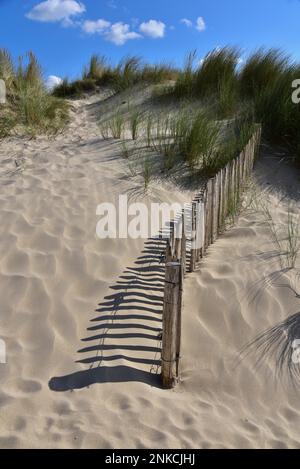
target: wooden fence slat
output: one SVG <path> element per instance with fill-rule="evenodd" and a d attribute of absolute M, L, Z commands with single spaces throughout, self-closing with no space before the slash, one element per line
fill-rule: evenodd
<path fill-rule="evenodd" d="M 231 211 L 232 207 L 232 202 L 233 196 L 232 198 L 233 192 L 233 161 L 230 162 L 229 171 L 229 185 L 228 190 L 229 204 L 229 208 Z"/>
<path fill-rule="evenodd" d="M 200 201 L 200 197 L 198 196 L 195 201 L 195 232 L 196 230 L 195 241 L 196 259 L 196 263 L 199 261 L 200 257 L 199 238 L 199 219 Z"/>
<path fill-rule="evenodd" d="M 207 235 L 207 185 L 206 187 L 203 196 L 204 214 L 204 243 L 202 253 L 203 257 L 205 254 L 205 252 L 207 247 L 206 243 Z"/>
<path fill-rule="evenodd" d="M 173 259 L 173 255 L 172 248 L 171 244 L 170 239 L 167 239 L 166 243 L 165 256 L 165 263 L 171 262 Z"/>
<path fill-rule="evenodd" d="M 224 210 L 223 203 L 223 192 L 224 176 L 224 172 L 222 168 L 219 175 L 219 198 L 218 202 L 219 206 L 218 217 L 218 234 L 220 233 L 222 226 L 223 208 Z"/>
<path fill-rule="evenodd" d="M 210 179 L 207 183 L 207 193 L 206 214 L 206 238 L 205 247 L 207 248 L 211 243 L 212 225 L 211 227 L 212 220 L 211 222 L 212 214 L 212 180 Z"/>
<path fill-rule="evenodd" d="M 219 202 L 220 181 L 220 177 L 219 173 L 215 176 L 214 181 L 214 187 L 213 208 L 213 232 L 212 241 L 215 242 L 218 236 L 219 226 L 219 207 L 220 209 Z"/>
<path fill-rule="evenodd" d="M 181 348 L 181 340 L 182 318 L 183 288 L 184 276 L 182 263 L 180 266 L 179 292 L 178 297 L 177 313 L 176 334 L 176 376 L 178 379 L 179 375 L 179 372 Z"/>
<path fill-rule="evenodd" d="M 202 198 L 199 194 L 196 199 L 197 203 L 196 218 L 196 240 L 197 244 L 196 249 L 196 263 L 198 263 L 200 261 L 201 257 L 201 249 L 199 236 L 200 232 L 200 226 L 199 228 L 200 219 L 201 201 Z"/>
<path fill-rule="evenodd" d="M 232 196 L 233 210 L 235 213 L 237 200 L 236 185 L 236 161 L 235 158 L 232 162 Z"/>
<path fill-rule="evenodd" d="M 172 250 L 172 253 L 174 253 L 174 249 L 175 245 L 174 247 L 175 239 L 175 226 L 174 221 L 171 221 L 170 224 L 170 242 Z"/>
<path fill-rule="evenodd" d="M 235 171 L 234 175 L 235 175 L 234 185 L 235 189 L 235 208 L 237 208 L 239 203 L 240 194 L 239 189 L 239 160 L 237 157 L 234 162 Z"/>
<path fill-rule="evenodd" d="M 210 243 L 209 244 L 210 229 L 209 225 L 210 215 L 210 181 L 207 182 L 206 199 L 206 215 L 205 219 L 206 225 L 205 234 L 206 232 L 205 245 L 205 249 L 207 249 Z"/>
<path fill-rule="evenodd" d="M 181 267 L 180 262 L 168 262 L 165 267 L 165 283 L 164 294 L 163 317 L 162 350 L 162 368 L 161 366 L 162 383 L 164 388 L 169 389 L 173 387 L 175 383 L 177 357 L 176 352 L 178 345 L 178 331 L 177 327 L 178 321 L 178 311 L 180 295 L 181 273 Z"/>
<path fill-rule="evenodd" d="M 203 202 L 200 202 L 199 205 L 199 218 L 198 231 L 200 251 L 200 257 L 202 258 L 204 255 L 205 232 L 205 207 Z"/>
<path fill-rule="evenodd" d="M 181 245 L 181 259 L 182 273 L 182 277 L 183 279 L 186 273 L 186 242 L 185 223 L 185 210 L 184 208 L 182 215 L 182 226 Z"/>
<path fill-rule="evenodd" d="M 209 185 L 209 209 L 208 228 L 208 246 L 210 246 L 212 242 L 213 226 L 213 195 L 214 191 L 213 186 L 213 181 L 211 178 L 208 183 Z"/>
<path fill-rule="evenodd" d="M 174 260 L 179 260 L 181 255 L 181 238 L 177 237 L 177 234 L 174 241 Z"/>
<path fill-rule="evenodd" d="M 196 212 L 197 206 L 196 208 L 197 203 L 193 201 L 192 203 L 191 222 L 191 244 L 190 265 L 190 272 L 194 272 L 196 264 L 196 245 L 195 247 L 196 241 Z"/>
<path fill-rule="evenodd" d="M 225 205 L 224 216 L 224 222 L 228 215 L 229 203 L 229 176 L 230 166 L 231 165 L 227 164 L 225 170 L 225 176 L 224 195 L 224 201 Z"/>

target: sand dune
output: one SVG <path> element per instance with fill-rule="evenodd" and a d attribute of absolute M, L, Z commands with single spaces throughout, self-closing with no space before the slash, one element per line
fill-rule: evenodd
<path fill-rule="evenodd" d="M 135 192 L 135 197 L 147 203 L 152 201 L 183 202 L 191 200 L 192 192 L 178 189 L 170 183 L 153 183 L 146 194 L 141 191 L 141 177 L 128 177 L 127 163 L 121 155 L 120 145 L 110 140 L 102 141 L 96 122 L 96 114 L 107 96 L 103 95 L 73 102 L 72 120 L 67 132 L 51 140 L 44 137 L 28 140 L 12 137 L 0 146 L 1 220 L 0 294 L 1 302 L 0 335 L 7 343 L 8 363 L 0 366 L 0 447 L 91 448 L 195 448 L 199 447 L 260 448 L 299 447 L 300 413 L 298 403 L 298 392 L 287 383 L 275 383 L 271 362 L 255 370 L 250 357 L 237 366 L 237 352 L 253 337 L 299 310 L 299 300 L 292 289 L 296 282 L 293 271 L 272 276 L 280 269 L 278 256 L 268 256 L 274 249 L 267 226 L 258 214 L 247 210 L 241 216 L 236 226 L 227 231 L 209 250 L 198 271 L 188 276 L 184 291 L 182 382 L 172 391 L 160 390 L 159 371 L 162 292 L 164 269 L 159 260 L 163 245 L 153 240 L 99 240 L 96 236 L 96 206 L 102 202 L 114 202 L 120 194 Z M 262 190 L 268 192 L 277 221 L 284 221 L 291 199 L 299 207 L 299 175 L 277 157 L 265 152 L 258 163 L 255 176 Z"/>

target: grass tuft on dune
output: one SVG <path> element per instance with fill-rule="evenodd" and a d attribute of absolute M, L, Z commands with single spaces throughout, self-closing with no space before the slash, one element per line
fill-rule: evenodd
<path fill-rule="evenodd" d="M 93 55 L 90 60 L 89 64 L 83 68 L 82 76 L 78 79 L 70 82 L 67 78 L 59 85 L 53 91 L 54 96 L 61 97 L 76 97 L 80 96 L 87 91 L 93 91 L 99 87 L 108 86 L 112 88 L 115 92 L 120 92 L 130 88 L 138 84 L 154 84 L 163 83 L 169 80 L 176 80 L 180 71 L 171 65 L 165 64 L 152 64 L 143 63 L 139 57 L 133 56 L 127 56 L 121 59 L 116 66 L 112 66 L 104 56 Z"/>
<path fill-rule="evenodd" d="M 33 135 L 37 133 L 56 133 L 63 128 L 68 119 L 68 107 L 66 103 L 50 95 L 46 90 L 43 78 L 42 70 L 35 56 L 31 51 L 25 58 L 20 57 L 16 66 L 8 51 L 2 49 L 0 52 L 0 77 L 6 83 L 7 101 L 6 105 L 1 107 L 0 116 L 0 138 L 6 137 L 17 127 L 26 133 Z"/>

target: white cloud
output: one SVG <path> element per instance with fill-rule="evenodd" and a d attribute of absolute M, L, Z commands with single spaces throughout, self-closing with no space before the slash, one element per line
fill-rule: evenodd
<path fill-rule="evenodd" d="M 54 75 L 50 75 L 47 79 L 46 81 L 46 85 L 47 89 L 51 91 L 54 88 L 62 83 L 64 81 L 59 77 Z"/>
<path fill-rule="evenodd" d="M 160 38 L 164 37 L 166 25 L 163 22 L 155 20 L 148 20 L 150 21 L 141 23 L 139 30 L 147 36 L 154 38 Z"/>
<path fill-rule="evenodd" d="M 75 21 L 74 17 L 80 15 L 86 11 L 85 5 L 81 2 L 77 0 L 44 0 L 32 8 L 25 16 L 29 19 L 42 22 L 60 22 L 63 27 L 74 26 L 79 27 L 87 34 L 99 34 L 109 41 L 117 45 L 123 45 L 129 40 L 143 38 L 142 34 L 132 30 L 130 25 L 120 21 L 112 24 L 111 22 L 104 19 L 79 21 Z M 139 31 L 145 35 L 154 38 L 164 38 L 166 26 L 163 22 L 155 20 L 150 20 L 140 24 Z M 114 0 L 110 4 L 110 6 L 115 6 Z"/>
<path fill-rule="evenodd" d="M 112 24 L 108 21 L 104 19 L 100 19 L 93 21 L 89 20 L 84 21 L 81 25 L 83 31 L 88 34 L 95 34 L 97 33 L 104 37 L 106 40 L 111 42 L 117 45 L 123 45 L 129 40 L 137 39 L 143 37 L 138 33 L 130 30 L 130 25 L 122 22 L 117 22 Z"/>
<path fill-rule="evenodd" d="M 100 33 L 104 32 L 106 30 L 111 26 L 110 22 L 103 19 L 100 19 L 95 21 L 87 20 L 83 22 L 82 27 L 83 31 L 89 34 Z"/>
<path fill-rule="evenodd" d="M 184 24 L 186 27 L 190 28 L 194 27 L 199 31 L 201 32 L 205 30 L 206 28 L 206 26 L 205 21 L 203 17 L 198 17 L 196 21 L 196 22 L 195 26 L 192 21 L 186 18 L 182 18 L 180 21 L 180 23 Z"/>
<path fill-rule="evenodd" d="M 201 32 L 205 30 L 206 29 L 206 25 L 204 20 L 203 17 L 198 17 L 196 23 L 196 29 Z"/>
<path fill-rule="evenodd" d="M 121 22 L 117 22 L 117 23 L 112 24 L 108 31 L 104 34 L 105 39 L 117 45 L 123 45 L 129 40 L 137 39 L 141 37 L 141 35 L 133 31 L 130 31 L 130 26 L 127 24 Z"/>
<path fill-rule="evenodd" d="M 63 21 L 70 22 L 72 17 L 84 13 L 86 10 L 85 6 L 80 2 L 73 0 L 46 0 L 36 5 L 26 16 L 30 19 L 43 22 L 54 22 Z"/>
<path fill-rule="evenodd" d="M 182 18 L 180 21 L 180 22 L 188 27 L 192 27 L 193 25 L 192 21 L 186 18 Z"/>

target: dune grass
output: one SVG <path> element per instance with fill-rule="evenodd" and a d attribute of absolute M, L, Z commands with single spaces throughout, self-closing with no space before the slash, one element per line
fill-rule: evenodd
<path fill-rule="evenodd" d="M 97 88 L 96 84 L 94 80 L 90 78 L 81 79 L 70 82 L 66 77 L 62 83 L 54 88 L 53 93 L 52 91 L 53 96 L 60 98 L 79 97 L 88 92 L 94 92 Z"/>
<path fill-rule="evenodd" d="M 129 159 L 131 155 L 132 155 L 134 151 L 133 148 L 129 145 L 127 141 L 123 140 L 121 143 L 121 149 L 122 157 L 125 159 Z"/>
<path fill-rule="evenodd" d="M 174 94 L 178 99 L 184 98 L 188 98 L 192 97 L 195 92 L 195 70 L 194 66 L 196 58 L 196 49 L 188 54 L 185 60 L 184 68 L 179 75 L 176 81 L 174 88 Z"/>
<path fill-rule="evenodd" d="M 9 136 L 16 125 L 17 123 L 15 116 L 10 114 L 4 113 L 0 114 L 0 139 L 2 139 Z"/>
<path fill-rule="evenodd" d="M 299 131 L 300 115 L 300 106 L 297 106 L 292 100 L 292 81 L 300 77 L 300 66 L 291 62 L 290 57 L 281 51 L 274 49 L 268 50 L 260 49 L 250 56 L 242 69 L 239 77 L 241 98 L 247 99 L 253 101 L 255 116 L 258 121 L 262 122 L 264 135 L 269 141 L 283 144 L 289 148 L 296 158 L 300 161 L 300 135 Z"/>
<path fill-rule="evenodd" d="M 258 93 L 262 93 L 277 81 L 286 71 L 289 66 L 289 58 L 280 50 L 274 49 L 266 50 L 262 48 L 251 54 L 243 66 L 240 73 L 239 78 L 240 87 L 242 95 L 251 98 L 255 97 Z"/>
<path fill-rule="evenodd" d="M 280 143 L 288 147 L 295 160 L 300 163 L 300 134 L 299 130 L 300 114 L 300 107 L 293 103 L 291 98 L 293 81 L 300 78 L 300 65 L 292 62 L 289 56 L 279 49 L 258 49 L 242 62 L 240 48 L 227 46 L 222 48 L 217 48 L 210 52 L 197 64 L 198 59 L 196 51 L 192 51 L 186 58 L 183 68 L 179 69 L 168 64 L 153 65 L 144 63 L 139 57 L 133 56 L 124 57 L 116 66 L 111 66 L 104 57 L 92 56 L 89 65 L 85 67 L 81 78 L 73 82 L 64 81 L 53 93 L 57 96 L 65 96 L 79 95 L 87 91 L 93 91 L 101 86 L 109 86 L 117 93 L 138 84 L 155 84 L 160 83 L 162 85 L 156 95 L 157 104 L 163 105 L 166 97 L 190 103 L 196 99 L 209 106 L 214 114 L 215 119 L 229 119 L 236 118 L 245 104 L 253 108 L 255 121 L 263 124 L 263 136 L 271 143 Z M 172 150 L 170 143 L 165 141 L 166 151 L 169 155 Z M 147 123 L 148 146 L 150 146 L 149 127 Z"/>
<path fill-rule="evenodd" d="M 238 110 L 239 104 L 240 106 L 239 99 L 238 88 L 237 83 L 235 78 L 233 79 L 223 80 L 219 83 L 218 88 L 216 102 L 216 111 L 218 119 L 224 119 L 229 118 L 235 114 Z"/>
<path fill-rule="evenodd" d="M 300 163 L 300 106 L 292 102 L 292 85 L 293 81 L 300 78 L 300 65 L 292 62 L 289 56 L 281 50 L 273 49 L 260 49 L 251 54 L 245 62 L 241 64 L 239 48 L 227 47 L 220 49 L 216 49 L 206 55 L 199 66 L 195 66 L 196 52 L 188 54 L 184 68 L 180 73 L 173 88 L 166 90 L 166 96 L 172 95 L 178 99 L 199 99 L 210 102 L 215 111 L 216 118 L 223 119 L 236 117 L 245 104 L 252 106 L 256 122 L 262 123 L 263 129 L 263 136 L 271 143 L 280 143 L 287 147 L 294 159 Z"/>
<path fill-rule="evenodd" d="M 213 121 L 208 118 L 202 110 L 195 117 L 189 126 L 186 126 L 186 128 L 181 139 L 180 146 L 181 151 L 190 167 L 194 167 L 200 164 L 201 169 L 205 174 L 210 172 L 214 157 L 216 143 L 218 138 L 219 130 L 219 126 Z"/>
<path fill-rule="evenodd" d="M 298 212 L 299 211 L 296 203 L 292 202 L 288 205 L 284 221 L 276 221 L 272 207 L 272 203 L 269 197 L 266 193 L 260 191 L 256 183 L 252 182 L 251 191 L 248 191 L 249 200 L 248 207 L 261 214 L 265 223 L 268 227 L 271 235 L 271 240 L 274 247 L 277 252 L 280 262 L 282 270 L 291 269 L 299 269 L 297 262 L 299 258 L 300 250 L 300 216 Z M 277 195 L 282 198 L 281 194 Z"/>
<path fill-rule="evenodd" d="M 124 117 L 120 111 L 118 110 L 116 113 L 108 123 L 108 126 L 110 130 L 111 134 L 114 139 L 121 139 L 123 135 L 125 122 Z"/>
<path fill-rule="evenodd" d="M 114 71 L 115 73 L 112 82 L 113 88 L 117 91 L 122 91 L 131 87 L 137 83 L 140 72 L 141 62 L 140 58 L 135 56 L 126 57 L 121 60 Z"/>
<path fill-rule="evenodd" d="M 289 205 L 288 210 L 286 224 L 278 226 L 274 221 L 273 217 L 270 214 L 268 223 L 272 237 L 274 246 L 277 248 L 280 258 L 281 265 L 283 269 L 295 269 L 300 250 L 300 217 L 295 213 L 295 209 Z"/>
<path fill-rule="evenodd" d="M 176 138 L 175 129 L 176 121 L 176 117 L 170 115 L 168 114 L 162 113 L 155 118 L 157 119 L 152 121 L 153 126 L 150 132 L 150 148 L 156 153 L 163 157 L 164 170 L 165 169 L 169 170 L 173 167 L 176 154 L 178 154 L 178 142 Z"/>
<path fill-rule="evenodd" d="M 121 154 L 123 158 L 127 160 L 129 169 L 134 165 L 134 171 L 130 171 L 130 175 L 136 176 L 138 174 L 143 177 L 145 190 L 149 187 L 149 182 L 154 176 L 159 180 L 170 178 L 182 185 L 191 184 L 198 185 L 213 176 L 231 160 L 237 157 L 253 135 L 255 128 L 253 121 L 253 115 L 246 109 L 240 111 L 240 115 L 226 123 L 215 120 L 205 108 L 200 110 L 192 109 L 188 106 L 182 105 L 178 110 L 156 113 L 152 111 L 145 115 L 140 114 L 136 117 L 135 112 L 139 112 L 129 106 L 125 109 L 119 107 L 110 119 L 99 124 L 103 138 L 112 138 L 120 141 Z M 232 203 L 232 216 L 235 216 L 240 206 L 239 194 L 235 194 Z M 139 125 L 143 125 L 143 131 L 137 132 L 136 119 Z M 130 132 L 131 140 L 128 139 Z"/>
<path fill-rule="evenodd" d="M 196 97 L 201 98 L 213 97 L 220 102 L 220 113 L 225 115 L 232 111 L 236 102 L 238 93 L 238 77 L 236 68 L 238 63 L 240 52 L 237 48 L 225 47 L 221 49 L 216 49 L 207 54 L 198 67 L 195 67 L 196 55 L 196 51 L 191 52 L 186 59 L 184 68 L 179 75 L 174 88 L 174 94 L 178 99 Z"/>
<path fill-rule="evenodd" d="M 110 126 L 109 122 L 106 121 L 104 122 L 99 123 L 99 127 L 100 133 L 104 141 L 110 138 Z"/>
<path fill-rule="evenodd" d="M 7 94 L 11 96 L 13 94 L 14 90 L 15 78 L 16 78 L 15 73 L 15 66 L 13 62 L 12 58 L 8 50 L 4 49 L 0 49 L 0 71 L 1 77 L 5 82 L 6 86 Z"/>
<path fill-rule="evenodd" d="M 90 61 L 88 65 L 84 67 L 82 75 L 82 80 L 93 80 L 97 81 L 102 79 L 104 75 L 108 72 L 110 68 L 107 64 L 107 59 L 103 56 L 95 55 L 95 54 L 91 56 Z"/>
<path fill-rule="evenodd" d="M 146 143 L 148 148 L 151 147 L 152 134 L 153 122 L 153 118 L 152 114 L 148 114 L 146 122 Z"/>
<path fill-rule="evenodd" d="M 224 85 L 229 84 L 232 88 L 238 84 L 238 81 L 236 69 L 238 62 L 240 52 L 237 48 L 229 47 L 225 47 L 220 49 L 216 49 L 206 55 L 200 66 L 196 71 L 195 76 L 195 93 L 200 96 L 204 96 L 208 94 L 217 94 Z"/>
<path fill-rule="evenodd" d="M 92 92 L 97 89 L 97 85 L 104 84 L 112 79 L 113 72 L 111 68 L 108 64 L 107 60 L 104 56 L 92 55 L 88 65 L 84 66 L 81 77 L 70 82 L 66 77 L 62 83 L 54 88 L 53 93 L 54 96 L 65 98 L 78 97 L 87 92 Z"/>
<path fill-rule="evenodd" d="M 140 136 L 137 130 L 142 122 L 141 114 L 136 114 L 136 110 L 131 111 L 128 116 L 119 110 L 113 115 L 109 121 L 100 124 L 101 133 L 103 138 L 123 139 L 125 130 L 129 126 L 129 130 L 137 148 L 147 148 L 151 153 L 161 157 L 161 170 L 168 173 L 184 164 L 189 173 L 206 177 L 211 177 L 231 160 L 237 157 L 251 137 L 254 130 L 254 124 L 249 115 L 245 112 L 227 124 L 224 131 L 224 124 L 213 119 L 205 109 L 192 111 L 187 107 L 183 106 L 177 112 L 153 114 L 148 114 L 145 123 L 145 131 Z M 127 143 L 123 141 L 122 152 L 124 157 L 129 158 Z M 158 165 L 156 171 L 160 170 Z"/>
<path fill-rule="evenodd" d="M 111 88 L 116 92 L 120 92 L 130 88 L 135 85 L 140 84 L 156 84 L 165 82 L 167 80 L 173 80 L 177 79 L 179 71 L 171 65 L 165 64 L 155 64 L 153 65 L 145 63 L 137 56 L 127 56 L 121 59 L 116 66 L 112 66 L 104 56 L 93 55 L 90 60 L 89 64 L 83 68 L 82 77 L 70 82 L 67 78 L 53 90 L 53 94 L 58 97 L 78 97 L 82 95 L 86 92 L 91 92 L 100 87 L 106 86 Z"/>
<path fill-rule="evenodd" d="M 145 191 L 147 191 L 149 187 L 149 185 L 151 181 L 152 176 L 151 165 L 150 161 L 148 157 L 145 157 L 143 165 L 143 171 L 144 187 Z"/>
<path fill-rule="evenodd" d="M 131 111 L 130 109 L 129 121 L 131 134 L 132 140 L 136 140 L 138 138 L 138 134 L 140 126 L 142 122 L 142 114 L 136 109 L 132 109 Z"/>
<path fill-rule="evenodd" d="M 93 92 L 102 86 L 108 86 L 117 93 L 139 84 L 161 84 L 166 93 L 171 99 L 175 98 L 189 106 L 197 98 L 202 107 L 211 108 L 211 115 L 203 115 L 172 118 L 165 118 L 159 122 L 153 116 L 149 116 L 146 124 L 147 146 L 154 147 L 164 156 L 166 168 L 174 166 L 178 154 L 184 153 L 186 160 L 191 167 L 199 166 L 200 162 L 210 172 L 224 161 L 225 149 L 230 155 L 236 152 L 239 142 L 232 142 L 214 153 L 204 149 L 209 147 L 216 136 L 214 126 L 207 120 L 226 119 L 237 119 L 245 106 L 253 110 L 253 120 L 263 124 L 263 136 L 271 142 L 281 143 L 288 147 L 295 160 L 300 162 L 300 106 L 292 102 L 292 82 L 300 77 L 300 65 L 292 62 L 288 55 L 277 49 L 258 49 L 241 65 L 240 60 L 240 49 L 233 47 L 226 47 L 209 52 L 197 66 L 195 50 L 186 57 L 184 66 L 181 70 L 168 64 L 146 64 L 139 57 L 129 56 L 122 59 L 113 67 L 104 56 L 93 55 L 78 80 L 72 81 L 66 79 L 53 90 L 53 95 L 49 96 L 45 88 L 41 69 L 35 56 L 31 52 L 16 65 L 6 50 L 0 50 L 0 78 L 4 79 L 7 87 L 8 103 L 4 112 L 1 108 L 0 122 L 1 126 L 0 135 L 4 136 L 10 133 L 13 128 L 21 124 L 31 132 L 51 131 L 56 132 L 67 122 L 68 110 L 64 100 L 58 99 L 81 95 L 87 92 Z M 114 118 L 100 129 L 104 139 L 108 137 L 109 132 L 113 138 L 121 138 L 123 124 L 120 116 Z M 132 110 L 129 117 L 129 127 L 133 141 L 138 139 L 142 119 L 138 111 Z M 163 105 L 163 93 L 157 96 L 158 104 Z M 202 132 L 201 138 L 196 135 Z"/>
<path fill-rule="evenodd" d="M 240 359 L 243 360 L 249 356 L 255 359 L 255 368 L 258 368 L 265 363 L 269 362 L 274 364 L 273 368 L 275 377 L 282 380 L 286 384 L 286 379 L 293 384 L 295 391 L 300 382 L 298 345 L 300 330 L 300 311 L 289 316 L 281 322 L 270 328 L 264 331 L 244 346 L 240 352 Z"/>
<path fill-rule="evenodd" d="M 8 51 L 4 50 L 0 50 L 0 77 L 5 81 L 7 90 L 7 104 L 1 108 L 0 121 L 0 136 L 5 136 L 11 132 L 15 127 L 22 127 L 23 131 L 33 134 L 40 133 L 55 133 L 64 127 L 68 119 L 68 107 L 66 103 L 50 95 L 45 88 L 42 71 L 37 59 L 34 54 L 30 52 L 25 58 L 20 58 L 16 66 Z"/>
<path fill-rule="evenodd" d="M 183 107 L 180 111 L 172 115 L 168 114 L 166 115 L 162 114 L 154 121 L 152 120 L 147 133 L 147 141 L 149 140 L 151 149 L 163 157 L 165 169 L 169 170 L 177 164 L 185 163 L 189 167 L 191 172 L 198 173 L 208 177 L 212 176 L 234 158 L 237 157 L 252 136 L 254 129 L 253 116 L 245 111 L 235 119 L 229 122 L 226 127 L 225 132 L 227 136 L 222 135 L 224 132 L 224 125 L 210 117 L 209 113 L 204 109 L 192 112 L 189 108 Z"/>

